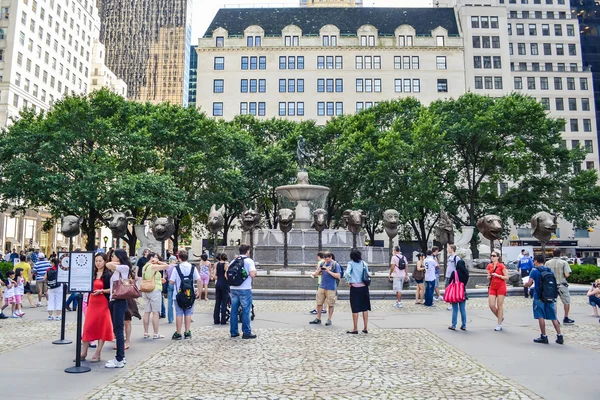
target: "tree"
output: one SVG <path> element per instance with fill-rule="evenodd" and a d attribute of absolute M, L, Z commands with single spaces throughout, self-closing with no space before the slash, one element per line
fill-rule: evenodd
<path fill-rule="evenodd" d="M 460 225 L 475 226 L 478 219 L 484 215 L 494 213 L 501 215 L 505 220 L 512 219 L 517 223 L 526 223 L 536 209 L 546 209 L 552 211 L 562 211 L 560 189 L 564 183 L 573 181 L 573 163 L 581 159 L 581 154 L 561 147 L 561 131 L 565 121 L 548 118 L 543 106 L 530 97 L 515 93 L 498 98 L 487 97 L 468 93 L 456 99 L 434 101 L 428 108 L 437 123 L 436 128 L 444 138 L 444 152 L 439 155 L 447 160 L 448 168 L 442 171 L 444 182 L 443 188 L 451 202 L 452 218 Z M 473 254 L 478 257 L 476 234 L 470 243 Z M 508 184 L 505 192 L 499 190 L 498 184 Z M 457 184 L 447 184 L 453 181 Z"/>
<path fill-rule="evenodd" d="M 0 135 L 0 190 L 1 208 L 5 209 L 9 206 L 21 211 L 47 207 L 55 218 L 62 213 L 78 215 L 84 218 L 82 229 L 87 238 L 87 250 L 94 250 L 96 229 L 103 223 L 103 210 L 128 206 L 137 201 L 159 203 L 146 187 L 158 185 L 167 191 L 174 188 L 170 181 L 151 172 L 151 168 L 156 168 L 159 158 L 146 131 L 136 124 L 137 119 L 147 114 L 149 106 L 137 103 L 129 102 L 105 89 L 83 96 L 66 96 L 55 104 L 48 112 L 35 113 L 32 109 L 23 110 L 18 120 Z M 169 203 L 169 199 L 162 191 L 159 195 L 163 204 Z M 137 191 L 131 190 L 134 182 L 144 182 Z"/>

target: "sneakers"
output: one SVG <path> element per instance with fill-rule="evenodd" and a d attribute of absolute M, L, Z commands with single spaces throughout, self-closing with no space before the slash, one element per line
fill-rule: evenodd
<path fill-rule="evenodd" d="M 566 317 L 563 320 L 563 324 L 573 324 L 575 321 Z"/>
<path fill-rule="evenodd" d="M 12 313 L 12 318 L 19 318 L 19 315 L 15 314 L 17 313 Z"/>
<path fill-rule="evenodd" d="M 0 319 L 6 319 L 8 318 L 5 314 L 1 313 L 0 314 Z"/>
<path fill-rule="evenodd" d="M 36 306 L 37 307 L 42 307 L 42 303 L 40 302 L 38 302 Z"/>
<path fill-rule="evenodd" d="M 332 322 L 329 318 L 325 324 L 325 326 L 331 326 L 332 324 Z"/>
<path fill-rule="evenodd" d="M 436 297 L 433 298 L 435 299 L 433 300 L 438 301 L 442 300 L 442 297 L 440 296 Z"/>
<path fill-rule="evenodd" d="M 309 322 L 309 324 L 321 324 L 321 319 L 316 318 L 315 320 Z"/>
<path fill-rule="evenodd" d="M 318 314 L 317 313 L 317 310 L 315 309 L 313 309 L 310 313 L 314 315 Z"/>
<path fill-rule="evenodd" d="M 258 336 L 255 334 L 243 334 L 242 337 L 242 339 L 254 339 Z"/>
<path fill-rule="evenodd" d="M 48 315 L 47 320 L 52 321 L 50 320 L 54 320 L 54 317 L 53 316 L 49 316 Z"/>
<path fill-rule="evenodd" d="M 323 314 L 327 313 L 327 310 L 326 309 L 322 309 L 321 313 Z"/>
<path fill-rule="evenodd" d="M 562 334 L 559 335 L 558 334 L 555 342 L 558 344 L 562 344 L 560 345 L 564 344 L 564 339 Z"/>
<path fill-rule="evenodd" d="M 105 365 L 106 368 L 123 368 L 125 364 L 125 362 L 123 361 L 118 361 L 115 359 L 108 361 Z"/>
<path fill-rule="evenodd" d="M 238 333 L 236 334 L 231 334 L 231 338 L 235 338 L 240 336 L 240 334 Z"/>
<path fill-rule="evenodd" d="M 56 322 L 57 321 L 61 321 L 62 317 L 60 316 L 56 316 L 58 317 L 55 317 Z"/>
<path fill-rule="evenodd" d="M 401 308 L 403 307 L 402 302 L 396 302 L 393 307 L 397 308 Z"/>
<path fill-rule="evenodd" d="M 187 331 L 189 332 L 184 332 L 184 339 L 191 339 L 192 337 L 191 331 Z"/>
<path fill-rule="evenodd" d="M 548 344 L 549 343 L 548 338 L 547 336 L 541 335 L 540 336 L 540 337 L 532 340 L 536 343 L 544 344 Z"/>
<path fill-rule="evenodd" d="M 172 335 L 172 340 L 182 340 L 182 335 L 180 333 L 176 332 Z"/>
<path fill-rule="evenodd" d="M 493 329 L 496 331 L 501 331 L 503 330 L 502 325 L 499 325 L 495 328 Z"/>

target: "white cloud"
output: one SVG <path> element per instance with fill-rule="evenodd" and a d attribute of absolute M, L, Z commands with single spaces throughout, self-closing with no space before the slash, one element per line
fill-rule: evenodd
<path fill-rule="evenodd" d="M 192 24 L 192 45 L 196 45 L 199 37 L 203 35 L 217 12 L 220 8 L 227 7 L 235 8 L 236 7 L 263 7 L 292 6 L 300 4 L 298 0 L 195 0 L 193 5 Z M 364 5 L 368 7 L 428 7 L 432 5 L 432 0 L 365 0 Z"/>

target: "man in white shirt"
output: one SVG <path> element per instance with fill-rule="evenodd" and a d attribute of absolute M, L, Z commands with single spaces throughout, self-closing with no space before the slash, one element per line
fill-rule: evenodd
<path fill-rule="evenodd" d="M 438 261 L 434 258 L 432 250 L 427 250 L 425 262 L 425 266 L 426 270 L 425 275 L 425 294 L 424 298 L 425 302 L 424 305 L 428 307 L 433 307 L 433 295 L 435 286 L 436 274 L 436 270 L 438 267 Z"/>
<path fill-rule="evenodd" d="M 239 248 L 239 253 L 244 262 L 244 268 L 247 273 L 247 277 L 241 285 L 237 286 L 230 286 L 231 303 L 230 324 L 230 331 L 231 337 L 239 337 L 238 318 L 238 310 L 241 303 L 242 334 L 242 339 L 253 339 L 257 336 L 252 333 L 250 323 L 251 320 L 250 315 L 252 304 L 252 281 L 256 275 L 256 269 L 254 261 L 248 256 L 250 248 L 248 244 L 241 244 Z"/>
<path fill-rule="evenodd" d="M 402 254 L 399 246 L 395 246 L 393 250 L 394 253 L 390 262 L 390 268 L 388 276 L 387 278 L 391 280 L 393 276 L 393 289 L 397 296 L 397 301 L 393 306 L 397 308 L 402 308 L 402 291 L 404 283 L 408 281 L 408 276 L 407 272 L 408 262 L 405 256 Z"/>
<path fill-rule="evenodd" d="M 193 281 L 195 281 L 198 287 L 201 287 L 201 283 L 200 276 L 197 269 L 187 261 L 189 256 L 187 250 L 179 250 L 178 255 L 180 263 L 173 269 L 169 278 L 170 283 L 174 286 L 173 295 L 173 299 L 175 304 L 176 318 L 176 332 L 172 335 L 172 340 L 191 339 L 191 332 L 190 328 L 194 307 L 183 309 L 180 307 L 177 301 L 177 295 L 181 286 L 182 281 L 177 268 L 178 267 L 184 279 L 190 276 L 193 269 Z M 185 316 L 185 328 L 184 335 L 181 334 L 182 322 Z M 195 298 L 199 298 L 200 292 L 194 294 Z"/>

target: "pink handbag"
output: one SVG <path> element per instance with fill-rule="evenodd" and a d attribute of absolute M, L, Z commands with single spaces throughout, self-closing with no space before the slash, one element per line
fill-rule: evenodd
<path fill-rule="evenodd" d="M 454 271 L 454 281 L 445 288 L 444 297 L 444 301 L 448 303 L 460 303 L 465 301 L 465 287 L 463 283 L 459 281 L 459 279 L 457 271 Z"/>

